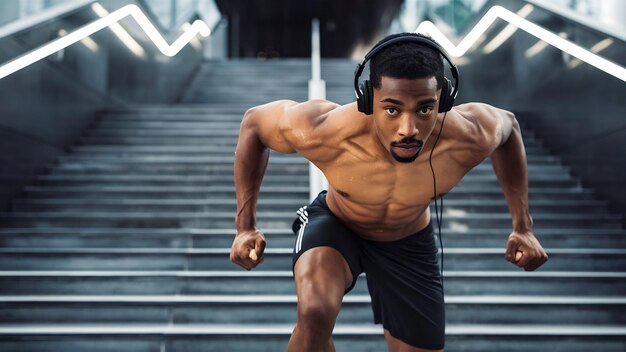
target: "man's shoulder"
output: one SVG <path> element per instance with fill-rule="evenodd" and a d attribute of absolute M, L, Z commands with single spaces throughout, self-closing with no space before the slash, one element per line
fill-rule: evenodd
<path fill-rule="evenodd" d="M 479 124 L 479 114 L 476 113 L 478 109 L 475 103 L 468 103 L 453 107 L 445 116 L 445 124 L 443 128 L 443 136 L 451 138 L 455 141 L 464 141 L 471 140 L 476 135 Z M 440 119 L 443 119 L 443 114 L 441 114 Z"/>
<path fill-rule="evenodd" d="M 305 118 L 307 121 L 304 125 L 308 128 L 312 129 L 318 137 L 342 137 L 347 138 L 367 127 L 368 117 L 357 111 L 356 103 L 352 103 L 341 105 L 331 102 L 323 100 L 312 100 L 301 104 L 306 104 L 302 109 L 306 109 Z"/>
<path fill-rule="evenodd" d="M 295 103 L 289 106 L 288 108 L 292 113 L 309 117 L 317 117 L 328 113 L 340 107 L 340 105 L 334 102 L 328 100 L 322 99 L 312 99 L 299 103 Z"/>
<path fill-rule="evenodd" d="M 354 103 L 342 105 L 323 100 L 311 100 L 306 102 L 292 105 L 285 112 L 279 124 L 280 132 L 295 150 L 306 158 L 312 161 L 317 161 L 333 159 L 340 153 L 344 142 L 365 133 L 368 119 L 358 112 Z"/>
<path fill-rule="evenodd" d="M 450 123 L 453 131 L 460 134 L 454 137 L 465 137 L 474 140 L 485 136 L 485 134 L 490 134 L 496 126 L 498 122 L 495 118 L 494 110 L 499 110 L 488 104 L 476 102 L 471 103 L 467 103 L 456 106 L 451 110 Z M 448 125 L 447 120 L 445 125 Z"/>
<path fill-rule="evenodd" d="M 483 103 L 467 103 L 453 107 L 446 119 L 443 129 L 443 134 L 453 150 L 457 160 L 463 164 L 473 166 L 488 157 L 491 149 L 491 142 L 495 127 L 494 122 L 489 113 L 490 106 Z"/>
<path fill-rule="evenodd" d="M 471 102 L 458 105 L 453 107 L 451 111 L 456 117 L 459 122 L 467 124 L 469 126 L 479 126 L 480 120 L 486 113 L 489 105 L 483 103 L 475 102 Z"/>

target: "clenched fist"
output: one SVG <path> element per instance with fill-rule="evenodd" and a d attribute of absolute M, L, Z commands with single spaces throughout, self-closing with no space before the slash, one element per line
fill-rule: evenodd
<path fill-rule="evenodd" d="M 231 261 L 247 270 L 251 270 L 261 263 L 262 263 L 264 259 L 263 255 L 266 244 L 265 238 L 262 232 L 255 228 L 254 230 L 240 231 L 236 235 L 231 248 L 230 257 Z"/>
<path fill-rule="evenodd" d="M 510 234 L 507 244 L 506 253 L 505 257 L 508 261 L 527 271 L 534 271 L 542 265 L 548 260 L 548 256 L 543 248 L 532 232 L 519 232 L 515 231 Z"/>

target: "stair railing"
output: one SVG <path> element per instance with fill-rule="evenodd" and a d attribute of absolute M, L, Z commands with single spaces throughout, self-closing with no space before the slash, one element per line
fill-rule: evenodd
<path fill-rule="evenodd" d="M 101 9 L 102 13 L 98 12 L 101 18 L 61 37 L 36 48 L 4 64 L 0 65 L 0 79 L 12 74 L 67 47 L 84 39 L 105 28 L 112 28 L 114 31 L 118 22 L 127 17 L 132 17 L 158 49 L 166 56 L 174 56 L 198 34 L 204 37 L 208 37 L 211 31 L 207 24 L 201 20 L 194 21 L 188 29 L 174 42 L 170 46 L 150 20 L 139 7 L 133 4 L 125 6 L 115 11 L 110 13 L 105 10 L 96 2 L 87 2 L 87 4 L 91 4 L 95 11 Z M 130 36 L 124 32 L 124 38 Z"/>

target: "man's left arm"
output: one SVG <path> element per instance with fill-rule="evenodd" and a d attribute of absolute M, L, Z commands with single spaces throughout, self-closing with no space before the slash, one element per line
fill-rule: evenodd
<path fill-rule="evenodd" d="M 487 105 L 482 107 L 491 115 L 490 120 L 496 124 L 492 130 L 495 134 L 495 148 L 491 154 L 492 165 L 502 188 L 512 217 L 513 230 L 508 239 L 505 258 L 510 262 L 527 271 L 534 271 L 548 260 L 547 254 L 533 233 L 533 221 L 529 211 L 528 200 L 528 179 L 526 155 L 519 124 L 514 115 L 510 112 L 492 107 Z"/>

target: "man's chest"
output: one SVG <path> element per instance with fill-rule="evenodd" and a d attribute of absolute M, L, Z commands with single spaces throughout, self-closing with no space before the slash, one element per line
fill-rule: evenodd
<path fill-rule="evenodd" d="M 464 170 L 449 163 L 443 158 L 433 159 L 434 178 L 428 160 L 422 161 L 417 161 L 403 165 L 395 165 L 388 162 L 374 159 L 368 160 L 347 157 L 337 159 L 336 162 L 323 169 L 329 183 L 336 192 L 348 201 L 366 205 L 381 205 L 385 204 L 410 207 L 421 206 L 429 204 L 435 195 L 434 187 L 436 182 L 438 196 L 447 193 L 460 181 L 464 174 Z"/>

